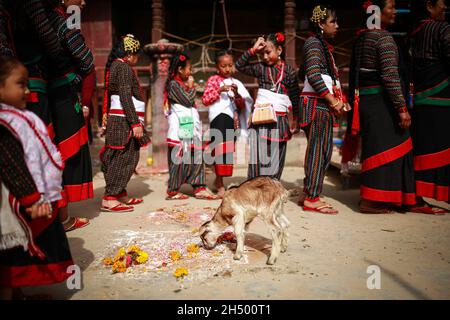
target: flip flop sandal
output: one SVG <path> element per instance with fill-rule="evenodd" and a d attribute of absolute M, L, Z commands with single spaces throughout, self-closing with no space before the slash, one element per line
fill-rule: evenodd
<path fill-rule="evenodd" d="M 408 209 L 409 212 L 426 214 L 437 215 L 444 215 L 447 213 L 449 213 L 449 211 L 437 207 L 429 206 L 424 206 L 420 207 L 416 207 Z"/>
<path fill-rule="evenodd" d="M 142 203 L 145 201 L 142 199 L 135 198 L 131 198 L 126 202 L 124 203 L 127 205 L 137 205 Z"/>
<path fill-rule="evenodd" d="M 196 194 L 195 197 L 196 199 L 207 200 L 218 200 L 222 198 L 218 196 L 213 194 L 202 195 L 200 194 Z"/>
<path fill-rule="evenodd" d="M 100 210 L 103 212 L 130 212 L 134 211 L 134 207 L 125 205 L 123 204 L 117 204 L 116 206 L 110 207 L 102 206 Z"/>
<path fill-rule="evenodd" d="M 74 220 L 73 224 L 72 224 L 68 227 L 64 227 L 64 230 L 67 232 L 72 231 L 76 229 L 82 228 L 90 224 L 90 222 L 88 219 L 84 218 L 75 217 Z"/>
<path fill-rule="evenodd" d="M 182 193 L 178 193 L 172 196 L 168 196 L 167 195 L 166 200 L 184 200 L 189 199 L 189 196 Z"/>
<path fill-rule="evenodd" d="M 305 206 L 303 206 L 303 210 L 306 211 L 315 212 L 323 214 L 334 215 L 338 214 L 338 211 L 334 209 L 333 208 L 331 205 L 324 205 L 316 208 Z M 331 212 L 329 210 L 328 212 L 323 209 L 331 209 L 335 210 Z"/>

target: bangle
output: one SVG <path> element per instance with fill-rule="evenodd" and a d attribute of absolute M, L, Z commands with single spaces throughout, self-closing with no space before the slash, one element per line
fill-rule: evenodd
<path fill-rule="evenodd" d="M 405 107 L 402 107 L 397 109 L 398 113 L 407 113 L 408 111 L 409 110 Z"/>
<path fill-rule="evenodd" d="M 340 102 L 340 100 L 336 100 L 338 101 L 336 103 L 331 105 L 332 108 L 336 107 Z"/>

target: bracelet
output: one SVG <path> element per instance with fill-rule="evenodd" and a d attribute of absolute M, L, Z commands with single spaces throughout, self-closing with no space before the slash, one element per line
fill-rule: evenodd
<path fill-rule="evenodd" d="M 408 111 L 409 110 L 405 107 L 400 107 L 402 108 L 398 108 L 397 110 L 399 114 L 402 113 L 407 113 Z"/>
<path fill-rule="evenodd" d="M 85 106 L 83 106 L 84 111 L 85 110 L 89 110 L 89 107 Z"/>
<path fill-rule="evenodd" d="M 336 107 L 340 102 L 340 100 L 337 100 L 337 102 L 335 104 L 331 105 L 332 108 Z"/>

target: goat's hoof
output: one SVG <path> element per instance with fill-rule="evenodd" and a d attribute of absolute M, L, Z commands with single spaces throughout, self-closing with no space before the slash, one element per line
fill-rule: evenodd
<path fill-rule="evenodd" d="M 268 265 L 274 265 L 277 259 L 276 257 L 270 257 L 267 262 Z"/>
<path fill-rule="evenodd" d="M 287 247 L 282 247 L 284 248 L 281 248 L 280 252 L 283 253 L 285 253 L 287 251 Z"/>
<path fill-rule="evenodd" d="M 241 260 L 242 256 L 242 254 L 235 254 L 233 257 L 234 260 Z"/>

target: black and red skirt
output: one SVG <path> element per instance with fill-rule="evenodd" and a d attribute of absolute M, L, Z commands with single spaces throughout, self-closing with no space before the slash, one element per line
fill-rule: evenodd
<path fill-rule="evenodd" d="M 60 151 L 65 164 L 63 175 L 64 194 L 66 202 L 75 202 L 85 200 L 93 197 L 92 171 L 90 154 L 88 142 L 88 134 L 87 127 L 79 100 L 77 89 L 72 84 L 74 74 L 70 74 L 62 78 L 49 83 L 49 100 L 52 116 L 53 125 L 55 133 L 55 143 Z"/>
<path fill-rule="evenodd" d="M 361 126 L 362 148 L 362 179 L 360 193 L 362 199 L 399 205 L 412 205 L 416 203 L 412 147 L 412 141 L 408 130 L 400 128 L 398 114 L 385 94 L 381 86 L 373 86 L 369 87 L 360 87 L 359 113 Z"/>
<path fill-rule="evenodd" d="M 414 107 L 412 113 L 412 122 L 411 131 L 414 147 L 414 165 L 416 181 L 416 192 L 418 196 L 423 197 L 433 198 L 439 201 L 444 201 L 449 202 L 450 196 L 450 128 L 449 124 L 450 114 L 450 77 L 445 71 L 446 67 L 433 61 L 421 60 L 417 60 L 414 64 L 414 86 L 415 90 L 414 101 Z"/>

